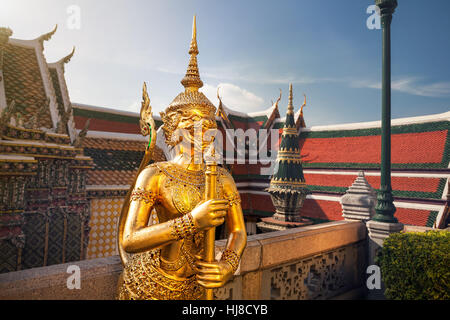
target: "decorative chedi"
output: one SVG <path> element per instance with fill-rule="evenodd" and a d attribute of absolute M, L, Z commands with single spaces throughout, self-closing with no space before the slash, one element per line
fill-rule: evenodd
<path fill-rule="evenodd" d="M 366 221 L 370 220 L 375 213 L 376 197 L 376 192 L 371 186 L 365 178 L 363 171 L 359 171 L 358 176 L 353 183 L 349 188 L 346 193 L 341 199 L 341 203 L 343 211 L 343 217 L 347 220 L 355 220 Z"/>
<path fill-rule="evenodd" d="M 264 232 L 281 230 L 312 224 L 312 221 L 301 217 L 299 212 L 307 195 L 312 192 L 306 187 L 299 147 L 299 138 L 294 118 L 293 96 L 291 83 L 290 87 L 289 100 L 285 123 L 281 139 L 275 170 L 270 183 L 270 187 L 265 190 L 270 193 L 276 212 L 271 218 L 263 218 L 262 222 L 258 223 L 258 227 Z"/>
<path fill-rule="evenodd" d="M 197 47 L 195 17 L 189 54 L 190 58 L 187 72 L 181 82 L 186 90 L 178 95 L 161 115 L 166 143 L 175 150 L 175 157 L 171 161 L 148 164 L 155 145 L 156 136 L 149 98 L 144 84 L 141 117 L 141 131 L 143 135 L 150 135 L 150 140 L 136 178 L 125 199 L 120 218 L 117 238 L 120 256 L 125 270 L 118 281 L 118 299 L 180 299 L 184 300 L 213 298 L 213 289 L 223 286 L 234 274 L 238 267 L 240 258 L 246 245 L 246 234 L 239 193 L 232 177 L 228 172 L 209 159 L 205 164 L 203 157 L 195 157 L 194 153 L 204 153 L 211 148 L 211 139 L 205 141 L 207 130 L 216 130 L 215 107 L 198 89 L 204 85 L 200 79 L 196 57 L 199 52 Z M 230 236 L 219 261 L 214 260 L 214 228 L 222 224 L 226 220 Z M 202 132 L 201 140 L 194 131 L 194 126 L 201 123 Z"/>

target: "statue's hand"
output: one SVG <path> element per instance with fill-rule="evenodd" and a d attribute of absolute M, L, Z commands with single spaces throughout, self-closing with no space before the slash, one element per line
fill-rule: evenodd
<path fill-rule="evenodd" d="M 204 287 L 208 289 L 216 288 L 224 286 L 233 275 L 233 271 L 231 265 L 225 261 L 219 261 L 208 263 L 201 260 L 196 260 L 197 276 L 197 282 Z"/>
<path fill-rule="evenodd" d="M 195 224 L 198 230 L 200 231 L 221 225 L 224 221 L 224 217 L 229 206 L 229 201 L 222 199 L 214 199 L 199 203 L 191 212 Z"/>

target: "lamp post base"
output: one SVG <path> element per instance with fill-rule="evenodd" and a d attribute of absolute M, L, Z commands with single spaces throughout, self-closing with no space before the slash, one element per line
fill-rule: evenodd
<path fill-rule="evenodd" d="M 377 196 L 377 203 L 375 207 L 375 211 L 376 213 L 371 220 L 380 222 L 391 223 L 397 223 L 398 221 L 394 216 L 396 209 L 395 205 L 393 203 L 394 200 L 392 194 L 392 189 L 386 186 L 382 186 Z"/>

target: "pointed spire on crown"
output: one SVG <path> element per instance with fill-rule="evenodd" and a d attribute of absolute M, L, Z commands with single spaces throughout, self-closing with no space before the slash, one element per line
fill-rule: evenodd
<path fill-rule="evenodd" d="M 203 82 L 200 78 L 197 60 L 197 56 L 199 53 L 197 44 L 196 33 L 196 17 L 194 14 L 193 21 L 192 34 L 192 38 L 189 50 L 190 58 L 186 74 L 182 80 L 181 79 L 181 84 L 185 87 L 186 91 L 196 91 L 203 86 Z"/>
<path fill-rule="evenodd" d="M 194 14 L 193 20 L 192 33 L 192 37 L 190 45 L 190 49 L 189 49 L 188 53 L 192 55 L 193 54 L 198 55 L 199 53 L 197 44 L 196 33 L 197 33 L 196 28 L 196 17 Z"/>

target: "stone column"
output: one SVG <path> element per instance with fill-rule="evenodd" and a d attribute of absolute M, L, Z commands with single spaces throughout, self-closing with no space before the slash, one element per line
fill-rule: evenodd
<path fill-rule="evenodd" d="M 369 252 L 370 250 L 369 259 L 369 264 L 375 264 L 374 260 L 377 253 L 381 248 L 385 239 L 392 233 L 399 232 L 403 230 L 404 226 L 402 223 L 392 223 L 382 222 L 371 220 L 366 223 L 368 229 L 369 241 Z"/>

